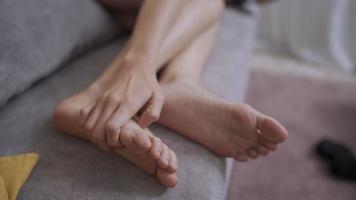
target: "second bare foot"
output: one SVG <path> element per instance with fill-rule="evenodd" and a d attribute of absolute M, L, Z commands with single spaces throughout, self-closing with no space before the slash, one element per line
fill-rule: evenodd
<path fill-rule="evenodd" d="M 231 103 L 223 100 L 213 95 L 202 88 L 196 82 L 188 80 L 171 80 L 161 83 L 163 89 L 166 97 L 166 101 L 161 114 L 160 123 L 176 130 L 186 136 L 202 144 L 217 154 L 226 157 L 234 157 L 236 160 L 245 161 L 249 158 L 255 159 L 262 155 L 266 155 L 272 151 L 276 150 L 277 146 L 286 139 L 288 134 L 285 128 L 273 118 L 263 114 L 248 105 L 240 103 Z"/>

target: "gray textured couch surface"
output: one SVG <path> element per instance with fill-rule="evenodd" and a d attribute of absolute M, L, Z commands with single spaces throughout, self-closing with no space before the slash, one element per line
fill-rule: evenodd
<path fill-rule="evenodd" d="M 109 14 L 93 0 L 30 0 L 0 0 L 0 84 L 1 88 L 0 93 L 0 107 L 6 103 L 12 96 L 19 93 L 27 88 L 35 81 L 52 72 L 72 58 L 85 50 L 107 41 L 118 33 L 118 28 L 110 18 Z"/>
<path fill-rule="evenodd" d="M 173 131 L 155 124 L 151 130 L 173 149 L 177 154 L 179 160 L 178 185 L 171 189 L 166 189 L 159 184 L 153 176 L 147 174 L 117 155 L 103 153 L 90 143 L 61 134 L 54 128 L 50 118 L 56 104 L 62 99 L 83 89 L 103 71 L 120 49 L 125 39 L 121 39 L 96 49 L 74 61 L 37 83 L 20 95 L 8 102 L 4 107 L 0 108 L 0 155 L 11 155 L 24 152 L 37 152 L 40 156 L 39 163 L 19 194 L 18 200 L 67 200 L 98 199 L 102 200 L 121 199 L 128 199 L 132 200 L 141 199 L 210 199 L 215 200 L 224 198 L 227 180 L 226 159 L 216 156 L 200 145 L 185 138 Z M 229 10 L 224 13 L 216 46 L 207 64 L 203 79 L 204 85 L 210 90 L 227 99 L 237 101 L 242 100 L 248 74 L 247 63 L 250 55 L 255 26 L 254 21 L 251 17 L 244 16 L 234 11 Z"/>

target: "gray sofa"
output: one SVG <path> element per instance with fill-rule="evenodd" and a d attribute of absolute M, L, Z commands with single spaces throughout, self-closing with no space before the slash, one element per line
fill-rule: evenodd
<path fill-rule="evenodd" d="M 116 155 L 103 153 L 90 143 L 61 134 L 54 127 L 51 121 L 51 115 L 56 104 L 66 97 L 84 88 L 101 73 L 120 49 L 125 39 L 119 32 L 102 9 L 93 2 L 84 0 L 72 1 L 43 1 L 46 7 L 34 14 L 27 14 L 36 10 L 25 1 L 21 2 L 27 6 L 17 7 L 11 5 L 17 1 L 5 0 L 0 3 L 0 24 L 3 16 L 13 14 L 14 18 L 0 25 L 0 104 L 0 155 L 3 156 L 26 152 L 34 152 L 40 155 L 39 162 L 17 198 L 21 200 L 39 200 L 98 199 L 102 200 L 121 199 L 193 199 L 224 199 L 229 179 L 229 168 L 232 162 L 215 155 L 200 145 L 185 138 L 173 131 L 158 125 L 153 125 L 151 130 L 176 152 L 179 160 L 178 184 L 175 188 L 167 189 L 161 186 L 154 177 L 142 171 L 124 159 Z M 203 82 L 207 88 L 218 95 L 230 100 L 239 101 L 243 99 L 248 73 L 247 67 L 254 35 L 255 21 L 252 16 L 245 16 L 234 10 L 227 10 L 223 16 L 216 46 L 209 60 L 204 73 Z M 51 18 L 51 10 L 56 15 L 66 15 L 57 10 L 69 12 L 65 18 L 51 19 L 30 17 L 47 13 L 46 17 Z M 24 35 L 12 33 L 12 37 L 22 37 L 20 41 L 11 42 L 11 32 L 14 28 L 25 31 Z M 72 6 L 83 6 L 87 9 L 76 16 Z M 36 42 L 25 40 L 32 40 L 31 35 L 34 30 L 37 34 L 48 33 L 38 37 Z M 33 19 L 39 20 L 46 19 L 41 25 L 34 24 Z M 76 39 L 87 40 L 79 45 L 73 44 Z M 50 35 L 63 33 L 67 39 L 61 39 L 62 35 Z M 19 19 L 15 14 L 28 16 Z M 26 24 L 21 28 L 15 26 L 22 23 Z M 47 29 L 37 30 L 47 24 Z M 89 24 L 94 23 L 95 31 Z M 73 29 L 83 29 L 76 33 Z M 53 41 L 46 37 L 52 37 Z M 85 39 L 80 31 L 84 33 Z M 37 0 L 32 2 L 42 2 Z"/>

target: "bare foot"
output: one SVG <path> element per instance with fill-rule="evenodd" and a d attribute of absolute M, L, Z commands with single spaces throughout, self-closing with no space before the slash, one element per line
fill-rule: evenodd
<path fill-rule="evenodd" d="M 242 161 L 246 161 L 250 158 L 255 159 L 262 155 L 266 155 L 272 151 L 276 150 L 278 144 L 282 142 L 286 139 L 288 134 L 285 128 L 276 120 L 257 111 L 252 107 L 245 104 L 227 102 L 211 94 L 202 88 L 196 83 L 189 80 L 173 80 L 167 81 L 161 83 L 166 99 L 159 122 L 164 125 L 174 129 L 186 136 L 195 140 L 219 155 L 226 157 L 233 157 L 237 160 Z"/>
<path fill-rule="evenodd" d="M 113 149 L 114 152 L 124 157 L 145 171 L 156 176 L 160 182 L 162 184 L 167 187 L 175 187 L 177 180 L 176 172 L 177 168 L 177 159 L 175 153 L 166 146 L 160 139 L 156 137 L 147 129 L 143 129 L 133 121 L 130 121 L 122 127 L 119 140 L 124 147 L 117 149 Z M 87 90 L 66 99 L 57 106 L 53 115 L 53 119 L 58 129 L 67 134 L 84 139 L 89 140 L 90 135 L 88 131 L 80 125 L 79 121 L 80 119 L 80 110 L 91 101 L 91 99 L 95 98 L 95 93 L 91 93 Z M 111 150 L 104 147 L 103 150 Z"/>
<path fill-rule="evenodd" d="M 133 117 L 137 117 L 137 122 L 141 127 L 146 128 L 152 123 L 157 121 L 164 101 L 164 97 L 156 77 L 156 73 L 150 61 L 142 56 L 137 57 L 132 54 L 125 55 L 127 51 L 125 49 L 108 67 L 106 71 L 86 90 L 87 93 L 94 94 L 92 99 L 80 109 L 81 117 L 80 122 L 87 131 L 91 133 L 91 141 L 95 140 L 95 143 L 100 143 L 100 146 L 107 148 L 112 147 L 119 147 L 123 145 L 118 140 L 122 126 Z M 141 110 L 141 115 L 135 115 Z"/>

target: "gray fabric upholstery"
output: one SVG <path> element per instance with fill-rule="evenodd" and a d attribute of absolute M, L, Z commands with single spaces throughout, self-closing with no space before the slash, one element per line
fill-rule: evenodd
<path fill-rule="evenodd" d="M 173 131 L 157 125 L 155 125 L 150 129 L 176 152 L 179 160 L 178 185 L 172 189 L 166 189 L 159 184 L 154 177 L 145 173 L 117 155 L 103 153 L 90 143 L 61 134 L 52 126 L 51 117 L 54 107 L 60 100 L 81 90 L 94 80 L 107 65 L 119 50 L 122 45 L 123 41 L 118 41 L 96 50 L 58 71 L 53 75 L 39 82 L 24 93 L 11 101 L 0 110 L 0 149 L 1 155 L 11 155 L 24 152 L 37 152 L 40 156 L 39 162 L 17 199 L 22 200 L 60 200 L 97 199 L 104 200 L 128 199 L 132 200 L 145 199 L 165 199 L 173 200 L 177 199 L 194 200 L 202 199 L 211 200 L 223 199 L 225 194 L 226 170 L 226 164 L 225 159 L 215 155 L 200 145 L 185 138 Z M 211 90 L 226 98 L 237 101 L 242 99 L 247 77 L 247 61 L 251 47 L 251 40 L 254 30 L 254 20 L 248 17 L 241 16 L 233 11 L 227 11 L 224 16 L 216 47 L 213 52 L 204 74 L 204 83 Z"/>
<path fill-rule="evenodd" d="M 30 0 L 0 0 L 0 84 L 1 88 L 0 93 L 0 107 L 5 104 L 9 98 L 25 89 L 35 81 L 51 72 L 64 63 L 84 50 L 110 39 L 117 33 L 117 29 L 103 9 L 92 0 Z"/>

